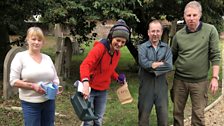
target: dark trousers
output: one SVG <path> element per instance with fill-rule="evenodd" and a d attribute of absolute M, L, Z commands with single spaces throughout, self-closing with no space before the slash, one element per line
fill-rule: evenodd
<path fill-rule="evenodd" d="M 195 83 L 191 83 L 176 79 L 174 79 L 173 86 L 173 95 L 174 107 L 173 114 L 174 122 L 174 126 L 184 126 L 184 121 L 183 123 L 184 117 L 184 110 L 188 97 L 189 94 L 190 96 L 190 97 L 192 105 L 192 115 L 191 122 L 192 126 L 205 126 L 205 123 L 204 110 L 207 104 L 207 100 L 208 98 L 207 94 L 208 86 L 209 82 L 207 81 L 199 82 Z"/>
<path fill-rule="evenodd" d="M 149 80 L 147 79 L 141 80 L 140 84 L 139 91 L 138 108 L 139 112 L 138 116 L 139 122 L 138 121 L 139 126 L 149 126 L 150 124 L 150 119 L 149 117 L 154 104 L 155 104 L 156 113 L 157 117 L 157 125 L 160 126 L 167 126 L 168 124 L 168 86 L 166 82 L 165 77 L 163 79 L 155 77 Z M 149 78 L 151 77 L 146 77 Z"/>

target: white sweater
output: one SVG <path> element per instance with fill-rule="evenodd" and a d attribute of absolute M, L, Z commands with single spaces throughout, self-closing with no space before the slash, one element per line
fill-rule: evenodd
<path fill-rule="evenodd" d="M 40 64 L 38 63 L 34 60 L 32 58 L 29 54 L 28 51 L 25 51 L 17 53 L 12 61 L 10 71 L 10 85 L 13 86 L 17 80 L 21 79 L 21 80 L 34 83 L 43 82 L 48 82 L 52 81 L 56 84 L 59 84 L 59 79 L 56 72 L 55 67 L 51 59 L 48 55 L 44 54 L 40 54 L 42 55 L 42 59 Z M 38 93 L 33 90 L 30 90 L 19 88 L 19 98 L 22 100 L 33 103 L 39 103 L 43 102 L 47 100 L 44 96 Z"/>

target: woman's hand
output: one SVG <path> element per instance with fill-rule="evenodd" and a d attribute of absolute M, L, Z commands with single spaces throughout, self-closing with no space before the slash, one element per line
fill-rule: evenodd
<path fill-rule="evenodd" d="M 37 83 L 33 84 L 35 83 L 32 84 L 32 89 L 38 93 L 41 94 L 45 94 L 46 93 L 44 89 L 42 88 L 40 84 L 35 84 Z"/>
<path fill-rule="evenodd" d="M 90 93 L 89 90 L 89 82 L 88 81 L 84 81 L 83 84 L 83 92 L 82 92 L 85 100 L 86 99 L 88 98 Z"/>
<path fill-rule="evenodd" d="M 121 73 L 122 74 L 119 74 L 117 81 L 120 85 L 122 85 L 126 82 L 126 78 L 125 74 Z"/>

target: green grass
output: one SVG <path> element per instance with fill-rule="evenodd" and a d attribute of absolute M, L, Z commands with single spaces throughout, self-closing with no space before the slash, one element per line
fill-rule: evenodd
<path fill-rule="evenodd" d="M 121 105 L 116 94 L 116 89 L 117 89 L 119 85 L 115 82 L 113 81 L 111 85 L 111 89 L 109 91 L 108 99 L 107 103 L 106 112 L 104 118 L 104 125 L 107 126 L 133 126 L 137 125 L 138 119 L 138 111 L 137 107 L 138 97 L 138 90 L 139 84 L 136 64 L 128 49 L 125 47 L 121 49 L 121 58 L 118 66 L 117 69 L 118 72 L 122 72 L 126 74 L 130 92 L 134 99 L 132 103 Z M 71 74 L 72 72 L 71 78 L 67 79 L 66 81 L 65 90 L 67 96 L 61 96 L 61 100 L 59 100 L 60 98 L 57 100 L 57 111 L 62 112 L 60 113 L 65 113 L 68 115 L 73 115 L 68 119 L 72 119 L 76 118 L 73 110 L 70 104 L 70 101 L 64 97 L 69 97 L 73 94 L 74 90 L 72 87 L 73 82 L 78 79 L 79 79 L 79 66 L 84 58 L 85 58 L 87 54 L 92 47 L 92 43 L 90 46 L 85 48 L 85 52 L 83 54 L 79 55 L 73 55 L 72 59 Z M 173 108 L 171 101 L 169 97 L 169 123 L 171 126 L 173 118 L 172 114 Z M 218 92 L 215 96 L 212 96 L 209 90 L 209 104 L 211 103 L 220 96 L 221 92 L 221 86 Z M 157 125 L 156 121 L 156 117 L 155 110 L 154 107 L 151 113 L 151 124 L 152 126 Z M 190 116 L 191 112 L 191 105 L 190 100 L 189 100 L 185 109 L 185 117 L 186 117 Z M 172 86 L 173 74 L 174 73 L 170 72 L 167 77 L 169 86 L 169 88 Z"/>

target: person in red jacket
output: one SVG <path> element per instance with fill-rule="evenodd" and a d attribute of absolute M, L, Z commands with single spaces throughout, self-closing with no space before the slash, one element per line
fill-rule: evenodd
<path fill-rule="evenodd" d="M 122 84 L 123 82 L 124 84 L 125 76 L 124 74 L 118 74 L 115 70 L 118 64 L 120 57 L 120 49 L 125 46 L 126 42 L 128 42 L 130 38 L 130 30 L 128 26 L 126 24 L 124 20 L 121 19 L 117 21 L 117 22 L 110 30 L 108 35 L 106 39 L 103 39 L 99 41 L 95 41 L 92 49 L 88 54 L 86 58 L 83 61 L 80 66 L 80 79 L 83 83 L 84 87 L 83 90 L 83 94 L 85 99 L 89 98 L 89 100 L 93 103 L 93 107 L 94 113 L 98 118 L 97 120 L 90 121 L 86 121 L 84 122 L 84 126 L 88 126 L 92 125 L 96 126 L 100 126 L 102 125 L 102 121 L 106 106 L 107 96 L 107 91 L 110 87 L 111 79 L 113 79 L 117 81 Z M 89 86 L 91 89 L 91 91 L 89 91 Z"/>

